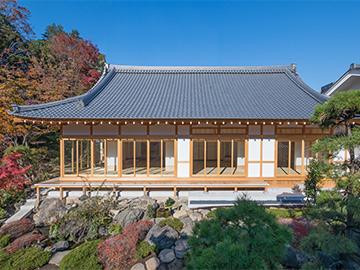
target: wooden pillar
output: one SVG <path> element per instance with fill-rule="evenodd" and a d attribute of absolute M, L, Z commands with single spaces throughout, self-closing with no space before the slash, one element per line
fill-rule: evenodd
<path fill-rule="evenodd" d="M 136 175 L 136 143 L 134 139 L 133 144 L 133 160 L 134 174 L 134 178 Z"/>
<path fill-rule="evenodd" d="M 80 168 L 82 171 L 83 167 L 83 140 L 79 140 L 80 144 L 80 157 L 79 155 L 80 159 L 79 157 L 80 163 Z"/>
<path fill-rule="evenodd" d="M 164 147 L 163 146 L 164 141 L 165 140 L 161 139 L 160 144 L 160 153 L 161 165 L 161 169 L 160 167 L 161 171 L 160 176 L 163 176 L 163 165 L 164 167 L 163 160 L 163 151 Z"/>
<path fill-rule="evenodd" d="M 291 142 L 289 139 L 288 146 L 289 147 L 288 154 L 288 175 L 290 175 L 291 161 L 291 150 L 292 152 L 291 146 Z"/>
<path fill-rule="evenodd" d="M 147 195 L 146 186 L 143 186 L 143 195 L 146 196 Z"/>
<path fill-rule="evenodd" d="M 248 177 L 248 157 L 249 159 L 248 150 L 248 139 L 245 139 L 245 143 L 244 141 L 245 147 L 245 176 Z"/>
<path fill-rule="evenodd" d="M 204 141 L 204 176 L 206 176 L 206 163 L 207 159 L 206 161 L 207 157 L 206 159 L 206 151 L 207 153 L 206 149 L 207 151 L 206 147 L 206 143 L 208 142 Z"/>
<path fill-rule="evenodd" d="M 80 140 L 76 140 L 76 173 L 78 177 L 79 175 L 79 143 L 78 145 L 79 141 Z"/>
<path fill-rule="evenodd" d="M 233 167 L 234 161 L 233 163 L 234 159 L 234 141 L 232 138 L 231 143 L 231 175 L 235 174 L 234 173 L 234 169 Z"/>
<path fill-rule="evenodd" d="M 63 198 L 63 188 L 61 185 L 59 188 L 60 198 L 61 201 Z"/>
<path fill-rule="evenodd" d="M 220 141 L 218 138 L 217 143 L 217 174 L 219 177 L 220 173 Z"/>
<path fill-rule="evenodd" d="M 72 144 L 71 149 L 71 172 L 74 173 L 74 154 L 75 150 L 74 145 L 74 140 L 72 140 L 71 143 Z"/>
<path fill-rule="evenodd" d="M 238 187 L 236 185 L 234 188 L 235 193 L 236 192 L 238 192 Z"/>
<path fill-rule="evenodd" d="M 87 155 L 87 168 L 90 168 L 90 163 L 89 165 L 90 159 L 90 154 L 89 156 L 90 152 L 89 154 L 90 147 L 89 140 L 87 140 L 87 153 L 86 151 Z"/>
<path fill-rule="evenodd" d="M 147 176 L 149 176 L 150 166 L 150 141 L 148 140 L 146 140 L 147 148 L 147 153 L 146 151 L 147 159 L 147 163 L 146 161 L 147 167 Z"/>
<path fill-rule="evenodd" d="M 104 176 L 106 176 L 107 172 L 107 141 L 108 140 L 104 139 L 104 148 L 103 146 L 104 152 Z"/>
<path fill-rule="evenodd" d="M 40 188 L 38 185 L 36 188 L 37 199 L 39 202 L 40 198 Z"/>
<path fill-rule="evenodd" d="M 94 175 L 94 171 L 95 157 L 94 158 L 95 150 L 95 146 L 94 148 L 95 143 L 93 139 L 91 141 L 91 151 L 90 149 L 91 155 L 91 177 L 95 176 Z"/>
<path fill-rule="evenodd" d="M 208 192 L 207 186 L 204 186 L 204 192 Z"/>
<path fill-rule="evenodd" d="M 178 187 L 174 186 L 174 197 L 178 196 L 177 195 L 177 188 Z"/>
<path fill-rule="evenodd" d="M 82 187 L 83 196 L 84 195 L 86 195 L 86 189 L 87 189 L 85 185 Z"/>
<path fill-rule="evenodd" d="M 117 139 L 117 156 L 118 160 L 117 164 L 118 172 L 118 178 L 121 178 L 122 176 L 122 143 L 120 139 Z"/>
<path fill-rule="evenodd" d="M 64 149 L 65 151 L 64 144 L 64 139 L 61 138 L 60 141 L 60 177 L 64 177 L 65 171 L 65 154 L 63 153 L 65 153 Z"/>
<path fill-rule="evenodd" d="M 113 193 L 115 197 L 116 195 L 116 188 L 114 184 L 113 186 Z"/>
<path fill-rule="evenodd" d="M 177 139 L 175 139 L 174 142 L 174 158 L 175 156 L 174 161 L 175 165 L 174 170 L 174 175 L 176 178 L 178 174 L 177 169 L 178 171 L 178 160 L 177 153 L 178 155 L 177 150 Z"/>
<path fill-rule="evenodd" d="M 304 175 L 305 159 L 305 143 L 303 138 L 302 140 L 302 145 L 301 152 L 302 150 L 301 154 L 302 156 L 301 160 L 302 158 L 301 169 L 301 175 Z"/>

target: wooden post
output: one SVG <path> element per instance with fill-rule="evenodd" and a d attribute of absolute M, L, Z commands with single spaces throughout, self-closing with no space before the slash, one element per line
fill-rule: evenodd
<path fill-rule="evenodd" d="M 116 188 L 114 184 L 113 186 L 113 193 L 115 197 L 116 195 Z"/>
<path fill-rule="evenodd" d="M 133 160 L 134 174 L 134 178 L 136 175 L 136 143 L 134 139 L 133 144 Z"/>
<path fill-rule="evenodd" d="M 207 186 L 204 186 L 204 192 L 208 192 Z"/>
<path fill-rule="evenodd" d="M 304 175 L 305 155 L 305 143 L 303 138 L 302 141 L 302 151 L 301 155 L 302 153 L 302 158 L 301 171 L 301 175 Z"/>
<path fill-rule="evenodd" d="M 174 186 L 174 197 L 178 196 L 177 195 L 177 188 L 178 187 Z"/>
<path fill-rule="evenodd" d="M 106 176 L 107 172 L 107 141 L 108 140 L 104 139 L 104 176 Z"/>
<path fill-rule="evenodd" d="M 245 139 L 245 143 L 244 141 L 245 147 L 245 177 L 248 177 L 248 161 L 249 157 L 248 152 L 248 139 Z"/>
<path fill-rule="evenodd" d="M 178 155 L 177 150 L 177 139 L 175 139 L 174 142 L 174 158 L 175 156 L 174 161 L 175 165 L 174 170 L 174 176 L 177 177 L 178 171 L 177 173 L 178 165 L 178 160 L 177 153 Z"/>
<path fill-rule="evenodd" d="M 83 167 L 83 140 L 80 140 L 80 159 L 79 157 L 80 163 L 80 168 L 82 171 Z"/>
<path fill-rule="evenodd" d="M 74 145 L 74 140 L 72 140 L 71 143 L 72 144 L 71 149 L 71 169 L 72 167 L 71 172 L 74 173 L 74 150 L 75 152 Z"/>
<path fill-rule="evenodd" d="M 79 143 L 78 145 L 79 140 L 76 140 L 76 173 L 78 177 L 79 175 Z"/>
<path fill-rule="evenodd" d="M 235 186 L 234 191 L 237 192 L 238 192 L 238 188 L 239 187 Z"/>
<path fill-rule="evenodd" d="M 220 173 L 220 141 L 218 138 L 217 143 L 217 174 L 219 177 Z"/>
<path fill-rule="evenodd" d="M 288 175 L 290 175 L 291 165 L 291 150 L 292 152 L 291 146 L 291 142 L 289 139 L 288 146 L 289 147 L 288 154 Z"/>
<path fill-rule="evenodd" d="M 117 156 L 118 160 L 117 164 L 118 174 L 118 178 L 121 178 L 122 176 L 122 143 L 120 139 L 117 139 Z"/>
<path fill-rule="evenodd" d="M 83 196 L 84 195 L 86 195 L 86 189 L 87 189 L 85 185 L 82 187 Z"/>
<path fill-rule="evenodd" d="M 60 200 L 64 199 L 63 198 L 63 188 L 61 185 L 59 188 L 60 196 Z"/>
<path fill-rule="evenodd" d="M 206 150 L 207 143 L 204 139 L 204 144 L 203 142 L 204 148 L 204 176 L 206 176 L 206 163 L 207 159 L 206 155 L 207 151 L 206 152 L 207 148 Z"/>
<path fill-rule="evenodd" d="M 87 168 L 91 167 L 90 166 L 89 161 L 90 163 L 90 157 L 89 153 L 90 147 L 89 140 L 87 140 Z"/>
<path fill-rule="evenodd" d="M 233 162 L 234 164 L 233 160 L 234 162 L 234 141 L 232 138 L 231 143 L 231 175 L 235 174 L 234 173 Z"/>
<path fill-rule="evenodd" d="M 147 146 L 147 176 L 149 176 L 150 166 L 150 141 L 148 140 L 146 140 Z"/>
<path fill-rule="evenodd" d="M 37 199 L 39 202 L 40 198 L 40 188 L 38 185 L 36 188 Z"/>
<path fill-rule="evenodd" d="M 64 147 L 64 139 L 60 139 L 60 177 L 63 177 L 65 172 L 65 157 L 64 152 L 65 154 Z"/>
<path fill-rule="evenodd" d="M 143 195 L 146 196 L 147 195 L 146 186 L 143 186 Z"/>
<path fill-rule="evenodd" d="M 95 149 L 94 145 L 95 145 L 93 138 L 91 141 L 91 151 L 90 149 L 91 153 L 91 177 L 93 177 L 94 173 L 94 167 L 95 161 L 94 157 Z"/>
<path fill-rule="evenodd" d="M 163 148 L 164 150 L 163 145 L 164 142 L 163 139 L 161 139 L 160 144 L 160 153 L 161 165 L 160 163 L 161 167 L 160 166 L 161 171 L 160 176 L 163 176 Z"/>

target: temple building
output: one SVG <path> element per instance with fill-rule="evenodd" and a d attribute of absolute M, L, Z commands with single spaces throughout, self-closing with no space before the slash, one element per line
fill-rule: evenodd
<path fill-rule="evenodd" d="M 297 72 L 296 64 L 284 66 L 237 67 L 179 67 L 165 66 L 151 67 L 107 65 L 102 76 L 95 86 L 83 95 L 59 101 L 39 105 L 23 106 L 13 105 L 12 115 L 19 121 L 36 123 L 42 125 L 58 125 L 60 129 L 60 177 L 38 184 L 38 187 L 54 187 L 60 189 L 60 197 L 66 189 L 81 189 L 85 192 L 89 184 L 95 186 L 100 184 L 115 191 L 139 190 L 145 194 L 158 190 L 169 190 L 178 196 L 190 190 L 230 189 L 235 191 L 257 189 L 265 190 L 269 187 L 293 187 L 295 183 L 304 181 L 312 154 L 310 148 L 315 141 L 333 131 L 321 129 L 308 121 L 309 116 L 313 114 L 315 105 L 324 103 L 328 98 L 312 89 L 302 81 Z"/>

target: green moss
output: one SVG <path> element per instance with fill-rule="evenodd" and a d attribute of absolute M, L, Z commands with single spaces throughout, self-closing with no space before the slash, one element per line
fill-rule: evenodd
<path fill-rule="evenodd" d="M 109 233 L 113 234 L 113 235 L 117 234 L 121 234 L 123 230 L 122 226 L 119 224 L 111 224 L 109 229 Z"/>
<path fill-rule="evenodd" d="M 182 230 L 183 226 L 183 224 L 179 219 L 175 218 L 166 218 L 165 220 L 161 220 L 158 225 L 161 227 L 163 227 L 167 225 L 173 228 L 179 232 Z"/>
<path fill-rule="evenodd" d="M 60 270 L 86 270 L 90 269 L 95 270 L 100 270 L 103 268 L 99 262 L 98 255 L 98 245 L 103 240 L 99 239 L 92 241 L 86 242 L 79 246 L 73 250 L 63 258 L 60 264 Z"/>
<path fill-rule="evenodd" d="M 212 219 L 210 218 L 215 218 L 216 216 L 216 210 L 214 210 L 210 211 L 210 212 L 206 214 L 206 217 Z"/>
<path fill-rule="evenodd" d="M 144 258 L 153 253 L 157 253 L 158 249 L 157 250 L 157 246 L 153 245 L 151 245 L 147 242 L 146 241 L 142 241 L 137 247 L 137 251 L 135 254 L 135 258 L 138 259 Z"/>
<path fill-rule="evenodd" d="M 10 240 L 10 235 L 6 234 L 8 235 L 4 235 L 0 236 L 0 248 L 6 247 L 8 244 Z"/>
<path fill-rule="evenodd" d="M 51 256 L 50 252 L 46 252 L 39 249 L 35 247 L 31 247 L 26 249 L 24 248 L 18 250 L 12 254 L 7 254 L 4 249 L 0 251 L 0 268 L 3 270 L 31 270 L 36 269 L 48 263 Z"/>
<path fill-rule="evenodd" d="M 306 215 L 306 211 L 302 209 L 287 209 L 279 208 L 275 208 L 273 209 L 266 209 L 267 211 L 268 212 L 274 215 L 277 219 L 282 218 L 295 218 L 299 217 L 304 216 Z"/>
<path fill-rule="evenodd" d="M 172 206 L 175 202 L 172 198 L 169 197 L 166 201 L 165 204 L 166 207 L 168 207 Z"/>

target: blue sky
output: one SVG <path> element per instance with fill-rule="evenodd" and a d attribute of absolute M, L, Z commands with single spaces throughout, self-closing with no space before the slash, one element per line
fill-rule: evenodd
<path fill-rule="evenodd" d="M 114 64 L 137 65 L 199 65 L 222 66 L 242 66 L 277 65 L 297 63 L 299 74 L 305 82 L 317 91 L 324 85 L 337 79 L 348 69 L 351 62 L 360 63 L 360 28 L 358 22 L 360 10 L 360 1 L 42 1 L 20 0 L 20 4 L 28 8 L 31 13 L 31 24 L 37 36 L 40 38 L 46 26 L 54 22 L 63 25 L 66 31 L 77 29 L 83 38 L 92 40 L 106 56 L 107 62 Z"/>

